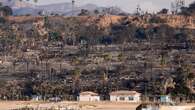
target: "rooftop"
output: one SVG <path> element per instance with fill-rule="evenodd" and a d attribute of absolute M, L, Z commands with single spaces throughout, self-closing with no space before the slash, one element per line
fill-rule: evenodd
<path fill-rule="evenodd" d="M 84 91 L 86 92 L 81 92 L 80 95 L 81 97 L 81 95 L 84 96 L 88 95 L 93 96 L 98 96 L 98 94 L 90 91 Z"/>
<path fill-rule="evenodd" d="M 142 94 L 135 91 L 130 91 L 122 90 L 120 91 L 111 92 L 110 95 L 140 95 Z"/>

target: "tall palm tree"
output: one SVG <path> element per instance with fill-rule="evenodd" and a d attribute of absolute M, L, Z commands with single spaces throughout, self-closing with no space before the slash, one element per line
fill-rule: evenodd
<path fill-rule="evenodd" d="M 104 72 L 102 76 L 100 90 L 101 95 L 102 94 L 104 100 L 108 99 L 108 97 L 107 97 L 109 93 L 110 87 L 109 89 L 108 82 L 108 75 Z"/>
<path fill-rule="evenodd" d="M 103 79 L 103 84 L 106 84 L 108 80 L 108 75 L 107 77 L 106 73 L 103 74 L 103 78 L 102 81 Z"/>
<path fill-rule="evenodd" d="M 72 0 L 72 12 L 71 16 L 73 16 L 73 12 L 74 14 L 73 10 L 74 11 L 75 0 Z"/>
<path fill-rule="evenodd" d="M 74 73 L 74 78 L 76 81 L 79 80 L 81 73 L 80 74 L 80 69 L 75 69 L 73 73 Z"/>
<path fill-rule="evenodd" d="M 184 68 L 185 73 L 185 77 L 184 80 L 188 88 L 189 86 L 190 90 L 191 88 L 192 81 L 195 80 L 194 78 L 195 78 L 194 72 L 193 74 L 192 71 L 192 65 L 186 65 Z"/>
<path fill-rule="evenodd" d="M 78 68 L 73 71 L 74 76 L 73 83 L 73 93 L 76 95 L 78 95 L 78 93 L 80 90 L 80 79 L 81 73 L 80 68 L 79 70 Z"/>
<path fill-rule="evenodd" d="M 164 53 L 161 53 L 161 57 L 160 62 L 162 74 L 164 74 L 164 68 L 166 64 L 165 55 Z"/>

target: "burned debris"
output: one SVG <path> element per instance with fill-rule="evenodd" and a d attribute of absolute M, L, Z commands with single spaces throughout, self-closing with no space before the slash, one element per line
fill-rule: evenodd
<path fill-rule="evenodd" d="M 150 16 L 146 17 L 133 16 L 125 17 L 111 16 L 89 17 L 84 16 L 74 17 L 61 17 L 57 16 L 51 17 L 23 17 L 23 22 L 20 21 L 18 17 L 10 17 L 5 27 L 0 27 L 0 75 L 1 81 L 0 94 L 0 98 L 4 100 L 29 100 L 34 96 L 41 96 L 43 100 L 48 100 L 53 97 L 57 97 L 68 100 L 76 100 L 79 93 L 86 91 L 91 91 L 99 94 L 101 99 L 105 100 L 109 100 L 109 93 L 118 90 L 131 90 L 140 92 L 146 96 L 151 95 L 168 94 L 172 94 L 176 96 L 190 96 L 194 97 L 194 60 L 194 38 L 193 36 L 195 32 L 193 28 L 194 24 L 190 24 L 191 28 L 178 27 L 174 20 L 179 21 L 184 16 L 178 16 L 171 18 L 167 15 L 160 15 L 154 19 Z M 174 86 L 164 86 L 166 84 L 168 85 L 175 84 Z M 149 20 L 142 20 L 144 19 L 151 19 Z"/>

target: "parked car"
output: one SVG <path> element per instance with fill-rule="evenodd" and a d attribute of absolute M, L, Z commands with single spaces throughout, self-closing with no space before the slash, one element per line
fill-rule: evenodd
<path fill-rule="evenodd" d="M 63 100 L 59 97 L 53 97 L 48 99 L 50 100 L 48 101 L 53 102 L 59 102 Z"/>
<path fill-rule="evenodd" d="M 143 103 L 139 105 L 136 109 L 137 110 L 160 110 L 160 105 L 156 103 Z"/>

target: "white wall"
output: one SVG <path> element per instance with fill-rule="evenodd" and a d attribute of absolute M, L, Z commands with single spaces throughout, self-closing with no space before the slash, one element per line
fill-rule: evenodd
<path fill-rule="evenodd" d="M 134 96 L 133 97 L 133 100 L 129 100 L 129 97 L 132 97 L 132 96 L 110 96 L 110 101 L 117 102 L 130 102 L 135 103 L 140 102 L 140 96 L 138 95 Z M 124 97 L 124 100 L 120 100 L 121 97 Z"/>
<path fill-rule="evenodd" d="M 91 96 L 85 95 L 87 96 L 79 96 L 79 101 L 100 101 L 100 96 Z"/>

